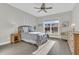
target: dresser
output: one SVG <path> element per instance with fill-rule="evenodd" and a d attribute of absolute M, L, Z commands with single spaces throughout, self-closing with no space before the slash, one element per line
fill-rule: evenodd
<path fill-rule="evenodd" d="M 70 38 L 68 39 L 68 43 L 72 54 L 75 55 L 79 55 L 79 32 L 75 33 L 71 33 L 70 35 Z"/>
<path fill-rule="evenodd" d="M 74 33 L 74 53 L 75 55 L 79 55 L 79 33 Z"/>
<path fill-rule="evenodd" d="M 69 32 L 68 37 L 69 35 L 67 42 L 68 40 L 69 47 L 72 54 L 73 56 L 74 54 L 74 36 L 72 32 Z"/>
<path fill-rule="evenodd" d="M 11 43 L 17 43 L 21 41 L 20 35 L 17 31 L 16 33 L 12 33 L 11 36 Z"/>

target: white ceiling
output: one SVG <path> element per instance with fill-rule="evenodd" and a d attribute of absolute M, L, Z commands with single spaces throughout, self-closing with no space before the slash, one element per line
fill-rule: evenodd
<path fill-rule="evenodd" d="M 46 5 L 47 7 L 52 6 L 54 8 L 52 9 L 47 10 L 47 13 L 43 12 L 45 11 L 39 12 L 38 13 L 39 10 L 38 9 L 34 9 L 34 7 L 40 7 L 41 5 L 41 3 L 10 3 L 9 5 L 13 6 L 23 11 L 33 15 L 37 17 L 46 16 L 46 15 L 50 15 L 58 13 L 65 12 L 73 10 L 73 9 L 75 5 L 75 3 L 47 3 Z"/>

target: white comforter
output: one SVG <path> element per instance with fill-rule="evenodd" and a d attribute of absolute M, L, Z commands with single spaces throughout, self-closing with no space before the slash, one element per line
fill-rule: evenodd
<path fill-rule="evenodd" d="M 45 35 L 45 33 L 39 32 L 29 32 L 29 34 L 39 34 L 37 35 L 41 36 Z"/>
<path fill-rule="evenodd" d="M 47 40 L 47 35 L 45 33 L 39 32 L 29 32 L 25 33 L 21 33 L 21 36 L 23 40 L 34 44 L 40 45 Z"/>

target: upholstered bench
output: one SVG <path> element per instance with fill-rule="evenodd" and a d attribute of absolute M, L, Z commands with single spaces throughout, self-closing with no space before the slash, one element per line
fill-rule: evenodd
<path fill-rule="evenodd" d="M 57 41 L 49 40 L 47 42 L 40 46 L 39 46 L 37 50 L 32 53 L 32 54 L 37 55 L 47 55 L 48 53 L 54 45 L 56 42 Z"/>

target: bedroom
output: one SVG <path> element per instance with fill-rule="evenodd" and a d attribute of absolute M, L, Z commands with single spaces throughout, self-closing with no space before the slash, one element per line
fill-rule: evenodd
<path fill-rule="evenodd" d="M 46 7 L 48 7 L 52 6 L 53 9 L 47 10 L 46 9 L 47 13 L 43 12 L 45 11 L 38 12 L 39 10 L 39 8 L 35 9 L 32 7 L 40 7 L 42 3 L 37 3 L 39 4 L 33 3 L 18 3 L 20 4 L 16 3 L 17 4 L 11 3 L 12 4 L 6 3 L 0 3 L 0 21 L 1 19 L 0 26 L 0 32 L 1 30 L 0 39 L 0 54 L 3 55 L 8 55 L 6 54 L 11 55 L 9 54 L 16 55 L 21 54 L 21 55 L 23 54 L 28 55 L 33 53 L 33 51 L 35 55 L 36 53 L 34 52 L 38 51 L 39 52 L 38 50 L 42 49 L 44 51 L 41 53 L 40 54 L 46 53 L 44 54 L 49 55 L 69 55 L 74 54 L 74 49 L 71 48 L 75 45 L 71 45 L 73 44 L 72 40 L 69 40 L 72 38 L 73 39 L 71 35 L 73 35 L 74 30 L 75 28 L 75 32 L 77 32 L 79 27 L 78 26 L 78 22 L 79 22 L 77 18 L 78 18 L 78 14 L 77 13 L 79 9 L 78 9 L 79 4 L 73 3 L 65 3 L 67 4 L 63 3 L 46 3 Z M 41 34 L 40 37 L 43 33 L 42 32 L 44 32 L 44 34 L 47 34 L 50 38 L 46 37 L 48 38 L 45 38 L 50 40 L 46 42 L 50 42 L 49 44 L 48 44 L 44 42 L 44 44 L 39 47 L 39 49 L 33 44 L 31 44 L 26 42 L 25 43 L 23 39 L 19 39 L 23 41 L 21 42 L 19 42 L 15 44 L 9 44 L 14 41 L 11 41 L 11 34 L 15 35 L 18 31 L 18 29 L 20 26 L 23 27 L 21 26 L 25 27 L 25 31 L 26 31 L 27 27 L 31 26 L 31 27 L 35 32 L 39 32 L 38 34 L 40 33 Z M 46 27 L 43 27 L 44 23 L 49 24 L 48 29 L 47 31 L 45 28 Z M 57 26 L 55 27 L 53 27 L 53 25 L 54 24 Z M 52 23 L 56 21 L 58 21 L 57 23 Z M 34 35 L 33 37 L 30 39 L 34 39 Z M 45 46 L 46 46 L 46 48 L 42 48 Z M 26 38 L 30 36 L 32 35 L 27 36 Z M 55 42 L 54 45 L 52 42 Z M 52 24 L 52 25 L 50 24 L 51 22 Z M 53 28 L 55 29 L 53 31 Z M 23 30 L 24 32 L 24 29 L 22 29 Z M 52 32 L 54 31 L 55 31 L 56 32 Z M 31 33 L 34 34 L 36 33 Z M 45 39 L 44 36 L 43 38 Z M 39 41 L 38 42 L 39 44 Z M 48 45 L 45 45 L 46 44 Z M 26 46 L 28 47 L 25 47 Z"/>

